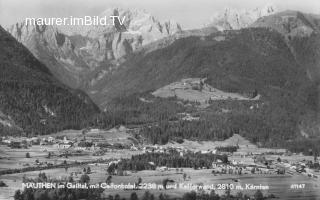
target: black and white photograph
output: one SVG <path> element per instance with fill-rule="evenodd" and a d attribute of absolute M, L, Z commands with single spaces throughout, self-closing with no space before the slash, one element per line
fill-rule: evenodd
<path fill-rule="evenodd" d="M 0 0 L 0 200 L 320 200 L 320 0 Z"/>

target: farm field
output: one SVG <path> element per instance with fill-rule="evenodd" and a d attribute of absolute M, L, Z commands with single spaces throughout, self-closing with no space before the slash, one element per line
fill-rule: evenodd
<path fill-rule="evenodd" d="M 2 170 L 16 168 L 25 168 L 31 166 L 35 166 L 35 161 L 44 162 L 55 164 L 59 164 L 65 161 L 69 163 L 77 161 L 80 162 L 93 161 L 98 159 L 125 158 L 130 158 L 131 156 L 142 152 L 135 151 L 131 151 L 127 149 L 113 149 L 107 152 L 103 155 L 96 156 L 92 155 L 94 151 L 83 151 L 77 155 L 69 156 L 67 157 L 63 156 L 59 156 L 66 150 L 57 147 L 56 145 L 33 145 L 27 148 L 11 148 L 6 145 L 0 145 L 0 171 Z M 114 128 L 109 130 L 97 130 L 88 132 L 85 136 L 87 140 L 98 140 L 103 142 L 112 143 L 128 144 L 129 145 L 134 142 L 128 139 L 131 135 L 127 133 L 127 130 L 123 127 L 117 128 L 119 129 Z M 66 136 L 72 140 L 83 138 L 84 136 L 81 131 L 77 130 L 66 130 L 57 133 L 45 136 L 41 136 L 40 138 L 55 137 L 61 137 Z M 30 155 L 30 158 L 26 158 L 27 151 Z M 51 156 L 48 159 L 48 154 L 50 152 Z"/>
<path fill-rule="evenodd" d="M 137 154 L 142 152 L 135 151 L 131 151 L 126 149 L 116 150 L 111 151 L 113 152 L 107 152 L 101 156 L 94 156 L 86 152 L 79 156 L 69 156 L 68 158 L 55 156 L 58 154 L 58 150 L 55 147 L 47 145 L 45 147 L 38 145 L 34 145 L 28 149 L 12 149 L 4 145 L 0 145 L 0 147 L 5 153 L 0 160 L 0 171 L 2 170 L 16 168 L 25 168 L 31 166 L 35 166 L 36 159 L 40 162 L 49 162 L 55 164 L 59 164 L 67 160 L 67 163 L 71 163 L 76 161 L 78 162 L 93 161 L 98 159 L 125 158 L 129 158 L 133 155 Z M 56 154 L 47 159 L 48 152 Z M 30 158 L 26 158 L 26 152 L 30 152 Z M 46 151 L 43 150 L 46 149 Z"/>
<path fill-rule="evenodd" d="M 248 140 L 241 136 L 237 134 L 234 134 L 233 136 L 225 140 L 221 141 L 191 141 L 186 139 L 185 138 L 183 143 L 181 144 L 174 142 L 169 143 L 165 145 L 162 146 L 167 147 L 180 147 L 193 151 L 211 150 L 211 151 L 215 150 L 216 147 L 219 147 L 224 146 L 222 147 L 231 146 L 239 146 L 239 148 L 237 151 L 238 156 L 239 154 L 256 153 L 277 152 L 285 152 L 285 149 L 279 149 L 261 148 L 254 144 L 253 144 Z"/>
<path fill-rule="evenodd" d="M 249 98 L 242 95 L 241 94 L 225 92 L 221 90 L 214 88 L 208 84 L 204 83 L 205 79 L 195 78 L 187 78 L 177 82 L 172 83 L 161 88 L 160 88 L 152 93 L 154 96 L 163 98 L 174 97 L 176 96 L 177 98 L 193 102 L 198 102 L 204 107 L 208 106 L 207 101 L 210 100 L 224 100 L 228 99 L 239 100 L 259 100 L 260 96 L 259 94 L 254 98 Z"/>

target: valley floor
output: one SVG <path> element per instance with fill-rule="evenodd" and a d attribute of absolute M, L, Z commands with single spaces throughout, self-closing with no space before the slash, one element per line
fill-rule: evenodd
<path fill-rule="evenodd" d="M 127 129 L 122 128 L 105 131 L 101 130 L 92 131 L 86 134 L 88 140 L 95 138 L 103 138 L 112 143 L 130 144 L 135 147 L 140 148 L 132 148 L 114 149 L 107 151 L 100 155 L 94 155 L 98 150 L 92 149 L 83 151 L 79 154 L 64 156 L 64 149 L 60 149 L 57 145 L 53 144 L 39 145 L 33 145 L 25 149 L 16 149 L 10 148 L 6 145 L 0 145 L 1 158 L 0 161 L 0 172 L 11 169 L 21 169 L 26 168 L 31 169 L 21 173 L 9 173 L 1 175 L 0 179 L 9 186 L 7 187 L 0 187 L 0 199 L 13 199 L 14 192 L 22 187 L 22 180 L 23 176 L 32 178 L 36 178 L 40 172 L 46 173 L 47 177 L 52 177 L 62 179 L 69 177 L 72 173 L 73 180 L 79 180 L 83 173 L 83 168 L 91 167 L 90 180 L 90 184 L 104 183 L 108 176 L 107 172 L 108 164 L 108 160 L 118 160 L 122 158 L 129 158 L 133 155 L 141 154 L 145 153 L 145 146 L 141 144 L 132 145 L 133 139 L 127 139 L 131 136 Z M 230 193 L 235 194 L 239 192 L 245 194 L 252 195 L 256 190 L 246 189 L 246 184 L 268 186 L 269 189 L 261 191 L 266 195 L 273 194 L 280 199 L 320 199 L 320 173 L 312 170 L 314 177 L 309 177 L 308 174 L 298 173 L 292 170 L 283 161 L 277 164 L 287 169 L 285 174 L 265 173 L 259 173 L 251 174 L 249 171 L 241 175 L 231 174 L 211 173 L 217 168 L 205 169 L 198 169 L 186 168 L 178 169 L 168 168 L 152 170 L 137 171 L 127 171 L 125 176 L 112 175 L 112 183 L 116 184 L 121 184 L 136 183 L 140 176 L 142 183 L 161 185 L 164 179 L 168 179 L 173 180 L 172 186 L 181 184 L 188 185 L 214 185 L 216 193 L 220 194 L 224 194 L 226 190 L 216 187 L 219 185 L 230 184 L 234 186 Z M 238 151 L 228 156 L 229 161 L 238 163 L 242 162 L 248 165 L 254 164 L 254 155 L 247 155 L 251 152 L 260 154 L 272 151 L 275 153 L 285 151 L 280 149 L 276 150 L 259 148 L 238 135 L 234 136 L 224 141 L 208 142 L 198 142 L 185 140 L 183 144 L 173 143 L 169 143 L 158 148 L 164 148 L 187 149 L 193 151 L 203 151 L 212 150 L 216 147 L 221 146 L 240 145 Z M 276 154 L 268 154 L 265 159 L 277 160 L 277 158 L 284 160 L 288 163 L 295 163 L 305 160 L 313 160 L 311 156 Z M 162 192 L 172 197 L 180 197 L 191 189 L 178 187 L 175 189 L 149 189 L 157 198 Z M 118 194 L 128 199 L 133 191 L 131 190 L 105 189 L 104 194 L 105 196 Z M 65 131 L 60 133 L 51 135 L 50 137 L 58 137 L 68 134 L 70 140 L 83 137 L 81 131 Z M 49 169 L 44 169 L 39 171 L 38 166 L 45 166 L 49 163 L 53 166 Z M 292 184 L 303 184 L 305 188 L 292 189 Z M 70 164 L 69 168 L 60 167 L 54 167 L 64 162 Z M 142 196 L 146 190 L 135 190 L 138 196 Z M 75 162 L 87 162 L 80 165 L 74 165 Z M 31 158 L 25 158 L 28 151 Z M 105 162 L 99 163 L 99 159 L 105 160 Z M 183 174 L 187 174 L 184 180 Z M 50 151 L 51 156 L 47 157 Z"/>

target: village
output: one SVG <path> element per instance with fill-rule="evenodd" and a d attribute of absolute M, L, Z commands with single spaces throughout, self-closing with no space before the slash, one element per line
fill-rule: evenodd
<path fill-rule="evenodd" d="M 78 161 L 78 162 L 85 161 L 91 164 L 100 159 L 111 159 L 111 163 L 106 163 L 106 167 L 115 160 L 119 160 L 123 158 L 129 158 L 133 155 L 151 153 L 169 153 L 175 151 L 182 157 L 188 153 L 224 155 L 230 160 L 226 163 L 219 159 L 213 162 L 211 167 L 213 174 L 276 174 L 303 175 L 318 180 L 320 167 L 318 157 L 309 157 L 308 159 L 304 156 L 291 153 L 283 149 L 270 149 L 256 148 L 251 144 L 244 140 L 244 145 L 238 144 L 241 137 L 237 135 L 230 139 L 238 142 L 212 143 L 212 146 L 205 144 L 200 144 L 201 148 L 194 145 L 195 142 L 186 141 L 182 144 L 176 143 L 172 143 L 165 145 L 156 145 L 144 144 L 133 136 L 132 131 L 122 126 L 119 127 L 105 132 L 98 129 L 85 130 L 87 133 L 79 132 L 73 137 L 63 134 L 30 138 L 24 137 L 15 137 L 9 136 L 1 138 L 1 149 L 7 148 L 7 152 L 20 153 L 15 161 L 13 156 L 1 156 L 2 161 L 7 158 L 13 162 L 18 162 L 20 165 L 8 165 L 10 170 L 14 166 L 21 168 L 35 166 L 49 166 L 53 167 L 67 162 Z M 156 166 L 156 170 L 165 171 L 170 170 L 167 166 Z M 5 170 L 5 165 L 2 164 L 2 170 Z M 104 137 L 107 132 L 109 137 Z M 29 162 L 33 157 L 34 162 Z M 207 149 L 203 148 L 210 147 Z"/>

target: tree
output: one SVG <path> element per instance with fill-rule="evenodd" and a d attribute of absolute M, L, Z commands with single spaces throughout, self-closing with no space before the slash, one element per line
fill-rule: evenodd
<path fill-rule="evenodd" d="M 16 190 L 14 196 L 14 200 L 22 200 L 23 196 L 22 198 L 21 191 L 20 190 Z"/>
<path fill-rule="evenodd" d="M 163 188 L 166 190 L 167 189 L 166 186 L 167 188 L 168 179 L 164 179 L 162 183 L 163 184 Z"/>
<path fill-rule="evenodd" d="M 140 176 L 138 179 L 138 184 L 139 186 L 141 182 L 142 184 L 142 178 Z"/>
<path fill-rule="evenodd" d="M 222 162 L 224 163 L 228 163 L 228 157 L 225 153 L 222 157 Z"/>
<path fill-rule="evenodd" d="M 171 182 L 171 183 L 174 182 L 174 181 L 167 178 L 162 181 L 163 187 L 164 189 L 168 189 L 166 188 L 168 183 Z"/>
<path fill-rule="evenodd" d="M 201 92 L 204 86 L 204 83 L 201 79 L 200 81 L 200 87 L 199 89 Z"/>
<path fill-rule="evenodd" d="M 120 195 L 118 194 L 116 194 L 114 200 L 120 200 Z"/>
<path fill-rule="evenodd" d="M 281 162 L 281 158 L 279 156 L 277 159 L 277 162 Z"/>
<path fill-rule="evenodd" d="M 243 197 L 243 193 L 242 192 L 238 192 L 236 195 L 237 198 L 242 199 Z"/>
<path fill-rule="evenodd" d="M 196 200 L 197 198 L 196 192 L 194 191 L 192 191 L 184 194 L 182 199 L 185 200 Z"/>
<path fill-rule="evenodd" d="M 134 193 L 131 193 L 130 200 L 138 200 L 138 196 L 137 196 L 136 192 L 132 192 Z"/>
<path fill-rule="evenodd" d="M 26 154 L 26 158 L 30 158 L 30 153 L 28 151 Z"/>
<path fill-rule="evenodd" d="M 159 196 L 159 200 L 167 200 L 171 198 L 166 194 L 161 193 Z"/>
<path fill-rule="evenodd" d="M 87 168 L 87 173 L 90 174 L 91 173 L 91 169 L 89 165 Z"/>
<path fill-rule="evenodd" d="M 0 181 L 0 187 L 7 187 L 7 185 L 2 181 Z"/>
<path fill-rule="evenodd" d="M 116 167 L 117 166 L 113 163 L 108 167 L 107 171 L 109 175 L 110 175 L 114 174 Z"/>
<path fill-rule="evenodd" d="M 165 198 L 163 194 L 161 193 L 159 196 L 159 200 L 165 200 Z"/>
<path fill-rule="evenodd" d="M 144 196 L 143 194 L 142 200 L 150 200 L 150 197 L 151 195 L 149 191 L 145 191 Z"/>
<path fill-rule="evenodd" d="M 73 181 L 74 183 L 74 180 L 72 176 L 70 175 L 68 178 L 68 182 L 72 183 Z"/>
<path fill-rule="evenodd" d="M 260 190 L 257 190 L 254 195 L 254 199 L 257 200 L 263 200 L 264 199 L 263 194 Z"/>
<path fill-rule="evenodd" d="M 109 175 L 106 180 L 106 184 L 110 185 L 111 183 L 112 177 L 113 176 Z"/>
<path fill-rule="evenodd" d="M 184 182 L 186 180 L 187 176 L 187 174 L 185 172 L 183 175 Z"/>
<path fill-rule="evenodd" d="M 59 196 L 56 192 L 56 190 L 49 190 L 47 195 L 48 197 L 48 199 L 59 199 Z"/>
<path fill-rule="evenodd" d="M 209 195 L 209 199 L 212 200 L 220 200 L 220 198 L 218 194 L 216 194 L 214 190 L 211 190 L 210 194 Z"/>
<path fill-rule="evenodd" d="M 41 171 L 38 175 L 38 182 L 46 182 L 47 181 L 47 177 L 45 173 L 41 173 Z"/>
<path fill-rule="evenodd" d="M 82 183 L 89 183 L 90 181 L 90 177 L 86 174 L 85 174 L 81 176 L 80 181 Z"/>
<path fill-rule="evenodd" d="M 34 193 L 34 199 L 37 200 L 46 200 L 47 198 L 47 194 L 45 190 L 36 190 Z"/>
<path fill-rule="evenodd" d="M 228 186 L 225 192 L 226 197 L 229 198 L 231 194 L 231 190 Z"/>

